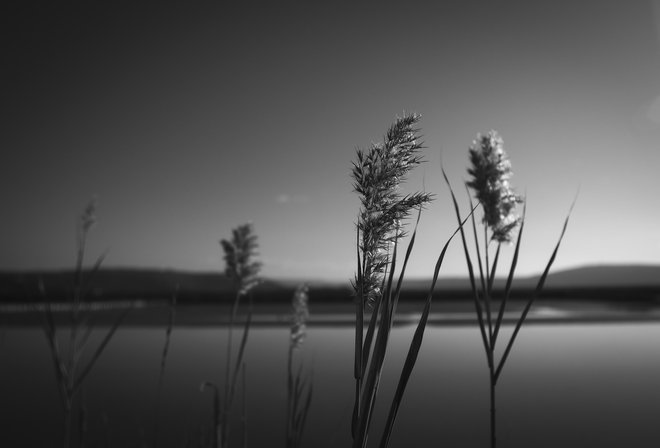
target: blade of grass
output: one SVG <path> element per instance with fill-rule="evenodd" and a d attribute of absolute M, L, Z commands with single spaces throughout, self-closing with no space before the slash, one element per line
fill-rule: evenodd
<path fill-rule="evenodd" d="M 373 338 L 378 320 L 382 313 L 382 309 L 381 305 L 383 301 L 379 299 L 373 307 L 366 336 L 365 339 L 363 349 L 363 361 L 362 376 L 364 377 L 369 360 L 371 351 L 373 344 Z M 386 287 L 386 282 L 389 276 L 389 266 L 386 266 L 381 284 L 381 291 L 385 291 Z M 388 257 L 389 259 L 389 252 Z"/>
<path fill-rule="evenodd" d="M 417 229 L 421 213 L 421 208 L 420 208 L 414 230 L 409 241 L 401 270 L 398 279 L 395 291 L 393 295 L 391 289 L 393 276 L 391 274 L 388 286 L 388 295 L 392 298 L 384 305 L 390 309 L 386 308 L 383 317 L 387 319 L 384 325 L 381 325 L 380 335 L 382 330 L 385 334 L 382 352 L 378 356 L 374 353 L 375 359 L 377 363 L 377 378 L 379 379 L 381 375 L 384 362 L 386 346 L 393 323 L 393 316 L 399 299 L 404 276 L 411 253 L 415 242 Z M 395 269 L 394 261 L 396 257 L 396 245 L 392 265 L 390 273 L 393 274 Z M 367 422 L 364 444 L 366 444 L 366 440 L 369 426 Z M 376 390 L 379 384 L 376 383 Z M 376 392 L 374 391 L 374 401 Z M 372 414 L 370 409 L 370 419 Z"/>
<path fill-rule="evenodd" d="M 410 345 L 409 349 L 397 387 L 390 409 L 381 442 L 381 448 L 386 448 L 389 444 L 392 430 L 404 392 L 416 361 L 420 350 L 426 325 L 428 320 L 433 293 L 446 252 L 450 243 L 459 230 L 457 228 L 445 244 L 436 263 L 432 282 L 421 317 Z M 467 217 L 461 224 L 461 228 L 469 217 Z"/>
<path fill-rule="evenodd" d="M 247 343 L 253 312 L 253 301 L 251 292 L 248 296 L 248 312 L 244 327 L 243 333 L 235 366 L 232 377 L 230 393 L 228 399 L 228 405 L 227 410 L 231 407 L 235 393 L 238 376 L 243 361 L 245 349 Z"/>
<path fill-rule="evenodd" d="M 61 395 L 62 403 L 64 403 L 66 399 L 66 372 L 64 366 L 61 361 L 61 357 L 54 320 L 51 301 L 47 300 L 43 279 L 39 278 L 39 292 L 44 302 L 45 311 L 43 315 L 43 326 L 44 332 L 48 341 L 55 370 L 58 383 L 58 389 Z"/>
<path fill-rule="evenodd" d="M 517 323 L 513 333 L 510 338 L 502 357 L 497 367 L 495 375 L 495 380 L 497 381 L 517 335 L 535 299 L 541 292 L 550 269 L 555 259 L 562 240 L 566 231 L 568 222 L 577 198 L 577 196 L 571 205 L 563 226 L 560 236 L 549 260 L 540 278 L 535 290 L 526 305 Z"/>
<path fill-rule="evenodd" d="M 382 318 L 385 302 L 382 298 L 377 300 L 373 307 L 365 340 L 363 350 L 363 356 L 362 375 L 360 381 L 360 387 L 363 386 L 364 379 L 370 364 L 373 360 L 371 353 L 374 343 L 373 338 L 378 324 Z M 388 267 L 386 267 L 382 283 L 381 284 L 381 291 L 385 291 L 387 286 L 387 281 L 389 278 L 389 274 Z M 354 430 L 357 431 L 358 423 L 357 410 L 354 408 Z"/>
<path fill-rule="evenodd" d="M 388 337 L 387 325 L 390 321 L 388 313 L 390 309 L 389 302 L 391 301 L 393 277 L 396 266 L 398 240 L 395 239 L 392 259 L 386 288 L 383 292 L 380 305 L 382 308 L 382 315 L 378 323 L 378 329 L 373 351 L 373 359 L 369 366 L 367 373 L 366 382 L 362 391 L 362 406 L 359 411 L 356 437 L 354 437 L 353 448 L 362 448 L 366 446 L 368 430 L 376 397 L 379 384 L 380 375 L 379 374 L 382 367 L 385 355 Z"/>
<path fill-rule="evenodd" d="M 109 251 L 107 250 L 99 256 L 95 262 L 92 268 L 88 274 L 84 279 L 82 289 L 82 298 L 87 297 L 91 291 L 92 286 L 95 278 L 98 273 L 103 262 L 107 256 Z"/>
<path fill-rule="evenodd" d="M 483 296 L 483 306 L 486 311 L 486 321 L 488 326 L 487 337 L 487 347 L 486 352 L 489 357 L 492 350 L 492 324 L 490 308 L 490 301 L 485 280 L 479 241 L 474 213 L 471 216 L 471 221 L 478 263 L 481 287 L 481 293 Z M 478 305 L 478 312 L 479 316 L 482 316 L 482 307 L 481 300 L 479 296 L 479 291 L 476 289 L 474 291 L 476 302 Z M 468 198 L 470 209 L 475 209 L 467 185 L 465 185 Z M 487 247 L 487 240 L 485 250 L 487 255 L 488 246 Z M 465 244 L 466 258 L 468 249 Z M 476 287 L 476 283 L 473 283 L 473 288 Z M 493 361 L 489 359 L 489 365 Z M 472 264 L 469 260 L 468 264 Z M 486 265 L 486 273 L 488 269 Z"/>
<path fill-rule="evenodd" d="M 484 281 L 484 274 L 481 254 L 478 234 L 477 231 L 476 220 L 474 214 L 471 215 L 471 220 L 476 251 L 479 270 L 482 291 L 486 291 L 486 285 Z M 473 202 L 468 189 L 466 185 L 467 196 L 468 196 L 470 210 L 474 208 Z"/>
<path fill-rule="evenodd" d="M 122 322 L 128 313 L 130 309 L 129 307 L 122 312 L 97 348 L 90 360 L 74 383 L 72 393 L 75 393 L 91 370 L 98 359 Z"/>
<path fill-rule="evenodd" d="M 486 314 L 487 318 L 488 330 L 489 343 L 491 350 L 491 357 L 492 355 L 492 338 L 493 330 L 492 323 L 491 300 L 491 296 L 488 287 L 490 283 L 489 270 L 489 250 L 488 227 L 484 225 L 484 257 L 485 269 L 484 269 L 486 277 L 485 280 L 485 287 L 483 290 L 485 301 Z M 481 281 L 484 286 L 484 280 L 482 277 Z"/>
<path fill-rule="evenodd" d="M 379 318 L 382 314 L 382 300 L 379 300 L 373 307 L 364 343 L 363 350 L 362 380 L 363 379 L 369 362 L 373 345 L 373 339 L 378 321 Z M 385 290 L 386 285 L 383 281 L 381 291 Z"/>
<path fill-rule="evenodd" d="M 517 238 L 516 245 L 507 280 L 504 294 L 499 310 L 496 322 L 492 343 L 493 347 L 495 347 L 496 342 L 503 319 L 503 316 L 510 293 L 515 271 L 517 264 L 520 247 L 521 238 L 524 228 L 526 212 L 526 200 L 523 204 L 523 209 L 520 227 Z"/>
<path fill-rule="evenodd" d="M 206 388 L 211 388 L 214 394 L 213 398 L 213 421 L 214 425 L 212 435 L 213 433 L 213 439 L 212 448 L 219 448 L 220 446 L 223 435 L 222 418 L 221 413 L 220 396 L 220 392 L 218 388 L 214 383 L 208 381 L 204 381 L 199 388 L 202 393 Z"/>
<path fill-rule="evenodd" d="M 393 318 L 395 314 L 404 275 L 413 247 L 415 243 L 418 226 L 420 219 L 422 209 L 420 205 L 417 216 L 412 235 L 408 245 L 404 259 L 404 263 L 402 269 L 402 271 L 399 276 L 396 288 L 396 292 L 394 296 L 394 299 L 391 304 L 390 316 L 390 320 L 389 325 L 391 327 L 393 322 Z"/>
<path fill-rule="evenodd" d="M 78 354 L 82 354 L 88 342 L 92 332 L 93 332 L 93 324 L 92 326 L 91 324 L 86 326 L 85 331 L 82 336 L 78 339 L 77 344 L 75 349 Z"/>
<path fill-rule="evenodd" d="M 378 316 L 382 313 L 382 308 L 384 301 L 380 300 L 374 305 L 368 328 L 363 349 L 361 375 L 356 386 L 356 392 L 359 393 L 359 399 L 356 399 L 353 413 L 352 428 L 353 437 L 355 437 L 359 424 L 360 412 L 362 404 L 362 400 L 363 384 L 367 370 L 369 365 L 371 350 L 373 346 L 373 338 L 378 320 Z"/>
<path fill-rule="evenodd" d="M 246 388 L 247 390 L 246 383 L 246 366 L 243 362 L 242 371 L 242 398 L 243 406 L 242 410 L 243 410 L 242 414 L 243 432 L 243 448 L 247 448 L 248 444 L 247 417 L 247 393 Z"/>
<path fill-rule="evenodd" d="M 63 406 L 65 406 L 67 394 L 67 374 L 64 366 L 61 360 L 61 356 L 58 343 L 54 321 L 52 314 L 52 309 L 49 302 L 47 302 L 45 310 L 44 323 L 44 331 L 48 341 L 57 381 L 58 385 L 58 389 Z"/>
<path fill-rule="evenodd" d="M 469 274 L 470 281 L 476 310 L 477 318 L 484 347 L 486 353 L 489 353 L 489 346 L 482 314 L 482 310 L 480 305 L 475 282 L 473 265 L 470 257 L 464 230 L 461 225 L 460 231 Z M 462 221 L 457 201 L 452 187 L 447 176 L 443 166 L 441 164 L 441 171 L 450 191 L 459 226 Z"/>
<path fill-rule="evenodd" d="M 490 272 L 488 288 L 489 295 L 492 295 L 492 292 L 494 281 L 495 276 L 497 269 L 499 258 L 500 251 L 501 247 L 501 243 L 498 243 L 491 271 Z"/>
<path fill-rule="evenodd" d="M 357 226 L 357 239 L 356 243 L 357 261 L 357 282 L 356 303 L 355 342 L 354 351 L 355 355 L 354 364 L 355 394 L 355 400 L 351 431 L 354 439 L 359 415 L 359 411 L 361 407 L 361 386 L 363 371 L 363 325 L 364 300 L 362 287 L 363 283 L 363 279 L 362 266 L 360 254 L 360 233 L 359 226 Z"/>
<path fill-rule="evenodd" d="M 154 426 L 152 444 L 154 448 L 158 446 L 159 424 L 159 416 L 165 368 L 169 350 L 170 340 L 175 318 L 177 297 L 179 290 L 179 284 L 177 284 L 171 298 L 169 306 L 168 325 L 165 334 L 165 342 L 162 353 L 158 380 L 157 385 L 157 389 L 156 402 L 154 408 Z"/>
<path fill-rule="evenodd" d="M 308 391 L 304 407 L 302 411 L 302 418 L 299 425 L 298 438 L 297 442 L 297 446 L 300 446 L 300 442 L 303 434 L 304 429 L 309 412 L 310 407 L 313 393 L 313 380 L 309 385 L 307 391 Z"/>
<path fill-rule="evenodd" d="M 287 420 L 286 425 L 285 438 L 287 446 L 289 446 L 291 438 L 292 430 L 292 426 L 291 417 L 293 414 L 293 388 L 294 380 L 292 371 L 293 355 L 293 346 L 289 345 L 288 353 L 287 366 L 287 405 L 286 412 Z"/>

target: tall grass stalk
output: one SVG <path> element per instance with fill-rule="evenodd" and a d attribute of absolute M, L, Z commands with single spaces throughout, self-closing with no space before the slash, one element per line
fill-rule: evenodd
<path fill-rule="evenodd" d="M 171 335 L 174 324 L 176 312 L 176 305 L 179 286 L 177 284 L 175 291 L 172 295 L 169 305 L 168 324 L 165 334 L 165 341 L 162 353 L 157 388 L 156 402 L 154 408 L 154 425 L 152 445 L 154 448 L 158 446 L 159 424 L 159 417 L 165 369 L 169 350 Z"/>
<path fill-rule="evenodd" d="M 541 291 L 565 233 L 575 200 L 566 217 L 559 238 L 534 291 L 528 299 L 500 358 L 496 359 L 495 350 L 518 261 L 521 240 L 525 222 L 526 203 L 521 218 L 515 215 L 515 205 L 526 202 L 508 185 L 511 174 L 511 166 L 503 147 L 503 141 L 494 130 L 485 135 L 479 135 L 469 150 L 471 165 L 468 171 L 472 179 L 466 183 L 470 206 L 475 211 L 470 193 L 471 189 L 483 211 L 482 222 L 482 233 L 480 233 L 473 212 L 471 219 L 479 278 L 477 283 L 474 265 L 465 233 L 462 227 L 460 229 L 478 323 L 487 360 L 489 374 L 490 420 L 490 447 L 495 448 L 497 443 L 496 430 L 496 389 L 502 370 L 521 327 L 524 322 L 533 303 Z M 510 265 L 503 297 L 496 312 L 493 301 L 493 287 L 503 243 L 513 243 L 513 231 L 519 226 L 512 260 Z M 443 167 L 442 174 L 449 188 L 458 222 L 463 222 L 457 200 L 450 182 Z M 493 244 L 495 253 L 491 263 L 490 251 Z"/>
<path fill-rule="evenodd" d="M 67 448 L 72 447 L 75 422 L 72 417 L 74 402 L 86 379 L 128 312 L 128 309 L 123 310 L 106 333 L 100 343 L 95 347 L 90 358 L 85 362 L 84 358 L 94 327 L 91 321 L 91 312 L 85 303 L 93 284 L 93 280 L 105 258 L 105 254 L 100 255 L 89 272 L 85 272 L 84 267 L 85 250 L 88 233 L 96 221 L 96 202 L 94 198 L 86 207 L 77 222 L 77 251 L 70 307 L 68 309 L 68 334 L 60 339 L 60 330 L 55 321 L 51 300 L 49 300 L 45 286 L 40 282 L 41 295 L 45 303 L 43 325 L 56 375 L 59 392 L 63 407 L 63 421 L 64 429 L 63 446 Z"/>
<path fill-rule="evenodd" d="M 241 372 L 242 370 L 242 422 L 243 448 L 247 448 L 248 444 L 248 435 L 247 402 L 247 384 L 246 379 L 247 375 L 246 370 L 246 364 L 247 363 L 243 362 Z"/>
<path fill-rule="evenodd" d="M 399 191 L 400 183 L 404 181 L 411 170 L 422 162 L 419 151 L 422 147 L 416 126 L 420 118 L 418 114 L 410 114 L 397 119 L 387 132 L 383 144 L 373 144 L 368 151 L 358 150 L 352 173 L 355 191 L 360 195 L 361 206 L 357 227 L 357 272 L 353 284 L 355 292 L 356 320 L 354 373 L 355 383 L 355 399 L 352 423 L 353 448 L 362 448 L 367 446 L 369 431 L 377 396 L 389 339 L 407 265 L 416 239 L 417 229 L 423 206 L 432 200 L 431 195 L 419 192 L 403 197 Z M 392 402 L 380 444 L 381 448 L 388 446 L 400 404 L 419 352 L 430 309 L 433 292 L 446 250 L 457 229 L 444 246 L 436 264 L 434 276 L 420 320 L 410 345 Z M 397 270 L 399 243 L 405 234 L 402 223 L 414 209 L 418 210 L 416 223 L 408 244 L 398 276 L 395 283 L 395 274 Z M 364 332 L 365 313 L 369 316 L 366 336 Z"/>
<path fill-rule="evenodd" d="M 220 244 L 223 249 L 226 266 L 225 273 L 234 282 L 235 296 L 231 310 L 228 331 L 224 384 L 222 400 L 218 397 L 220 392 L 214 384 L 209 382 L 202 383 L 201 391 L 209 386 L 213 386 L 220 407 L 216 409 L 218 415 L 213 419 L 216 425 L 214 447 L 227 448 L 229 437 L 229 418 L 236 391 L 237 383 L 243 360 L 251 323 L 252 313 L 252 290 L 260 283 L 259 272 L 261 265 L 256 259 L 257 237 L 250 222 L 233 228 L 231 240 L 221 240 Z M 248 297 L 248 311 L 237 353 L 236 358 L 232 357 L 233 345 L 233 332 L 240 302 L 243 297 Z"/>
<path fill-rule="evenodd" d="M 292 303 L 292 322 L 290 330 L 287 369 L 287 397 L 286 420 L 286 448 L 299 448 L 311 404 L 313 388 L 313 380 L 312 376 L 303 372 L 303 365 L 301 360 L 294 374 L 294 358 L 296 353 L 300 354 L 306 335 L 306 322 L 309 317 L 308 299 L 309 289 L 306 284 L 301 284 L 294 293 Z"/>

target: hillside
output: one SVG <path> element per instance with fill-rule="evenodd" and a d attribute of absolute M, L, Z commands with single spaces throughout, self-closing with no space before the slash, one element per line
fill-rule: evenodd
<path fill-rule="evenodd" d="M 202 273 L 152 269 L 108 268 L 98 272 L 90 282 L 88 299 L 101 300 L 123 299 L 166 300 L 178 289 L 179 300 L 190 302 L 211 302 L 233 300 L 233 288 L 231 280 L 220 273 Z M 638 298 L 657 298 L 660 294 L 660 266 L 644 265 L 608 265 L 604 266 L 588 266 L 551 273 L 547 280 L 543 295 L 556 297 L 605 298 L 627 297 Z M 33 272 L 0 272 L 0 301 L 9 302 L 42 301 L 45 297 L 53 301 L 65 301 L 70 300 L 74 274 L 70 271 L 59 271 Z M 291 294 L 299 282 L 294 280 L 281 281 L 265 280 L 255 291 L 255 300 L 261 302 L 276 302 L 290 300 Z M 351 294 L 350 284 L 346 281 L 334 283 L 311 282 L 314 301 L 349 301 Z M 471 297 L 468 278 L 441 278 L 436 285 L 436 291 L 441 294 L 449 294 L 453 298 L 464 298 Z M 404 282 L 404 291 L 410 299 L 422 299 L 430 286 L 430 279 L 411 279 Z M 538 276 L 515 278 L 514 285 L 514 295 L 525 295 L 536 286 Z M 495 289 L 501 291 L 506 279 L 498 278 L 495 283 Z"/>

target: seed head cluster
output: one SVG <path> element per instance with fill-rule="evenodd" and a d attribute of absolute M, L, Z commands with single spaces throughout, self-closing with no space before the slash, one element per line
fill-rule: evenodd
<path fill-rule="evenodd" d="M 412 113 L 396 119 L 395 123 L 389 128 L 382 144 L 372 144 L 368 150 L 357 150 L 357 161 L 353 163 L 352 175 L 354 182 L 354 189 L 360 196 L 361 205 L 357 227 L 361 237 L 360 248 L 363 257 L 361 275 L 357 276 L 353 285 L 358 296 L 372 303 L 380 297 L 383 276 L 389 261 L 391 244 L 404 235 L 401 223 L 414 208 L 420 207 L 432 200 L 429 194 L 419 192 L 405 196 L 400 193 L 399 187 L 413 168 L 421 163 L 423 158 L 418 154 L 423 145 L 419 140 L 419 130 L 415 127 L 422 116 Z"/>
<path fill-rule="evenodd" d="M 293 349 L 298 349 L 302 344 L 306 336 L 306 323 L 309 317 L 308 297 L 309 289 L 306 284 L 303 284 L 298 287 L 294 293 L 292 303 L 293 310 L 292 315 L 292 322 L 290 330 L 290 344 Z"/>
<path fill-rule="evenodd" d="M 94 224 L 96 223 L 97 219 L 97 211 L 98 205 L 96 197 L 92 197 L 81 214 L 79 219 L 79 223 L 81 231 L 85 233 L 89 231 Z"/>
<path fill-rule="evenodd" d="M 220 243 L 224 252 L 224 258 L 226 266 L 225 272 L 228 277 L 232 278 L 238 289 L 239 295 L 247 294 L 251 290 L 260 282 L 259 273 L 262 264 L 255 260 L 257 253 L 257 237 L 250 222 L 237 227 L 232 230 L 232 236 L 231 240 L 221 240 Z"/>
<path fill-rule="evenodd" d="M 512 238 L 512 233 L 520 220 L 515 211 L 516 204 L 521 203 L 522 199 L 517 195 L 509 184 L 509 180 L 512 174 L 511 165 L 503 148 L 503 141 L 496 131 L 492 130 L 486 135 L 478 134 L 477 138 L 469 149 L 469 157 L 471 165 L 468 171 L 472 178 L 466 185 L 473 189 L 476 198 L 482 205 L 484 212 L 483 221 L 492 231 L 492 239 L 498 242 L 510 242 Z"/>

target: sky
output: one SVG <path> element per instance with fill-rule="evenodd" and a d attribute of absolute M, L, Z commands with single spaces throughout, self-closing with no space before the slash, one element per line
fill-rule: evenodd
<path fill-rule="evenodd" d="M 660 175 L 660 1 L 463 1 L 389 2 L 141 2 L 19 2 L 1 7 L 0 162 L 0 270 L 67 269 L 75 262 L 75 220 L 92 196 L 98 198 L 98 222 L 89 235 L 89 261 L 107 250 L 106 266 L 222 271 L 224 266 L 219 240 L 230 236 L 232 227 L 251 221 L 258 235 L 264 276 L 348 281 L 355 271 L 355 226 L 359 205 L 349 173 L 357 150 L 381 141 L 389 125 L 402 113 L 420 112 L 425 161 L 404 184 L 402 193 L 422 190 L 435 194 L 435 201 L 423 212 L 408 272 L 411 277 L 430 277 L 441 247 L 457 225 L 440 169 L 441 160 L 465 210 L 468 204 L 461 184 L 467 179 L 468 148 L 478 133 L 496 129 L 502 137 L 515 174 L 510 183 L 527 198 L 527 217 L 518 270 L 523 275 L 541 272 L 553 248 L 573 198 L 580 192 L 555 265 L 556 270 L 591 264 L 660 264 Z M 467 274 L 459 239 L 451 245 L 441 275 Z M 514 249 L 506 247 L 504 261 Z"/>

